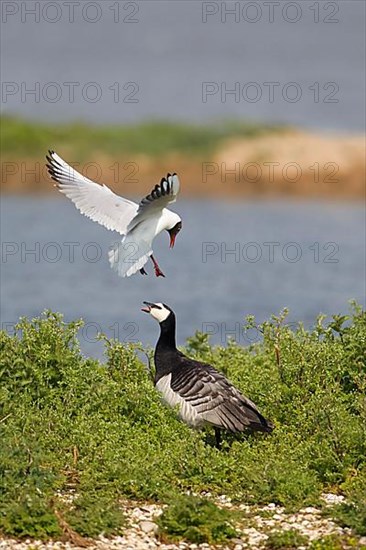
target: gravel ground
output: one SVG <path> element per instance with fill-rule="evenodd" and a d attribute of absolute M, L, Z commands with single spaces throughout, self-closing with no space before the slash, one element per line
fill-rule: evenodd
<path fill-rule="evenodd" d="M 125 501 L 122 505 L 128 520 L 128 527 L 125 531 L 124 535 L 108 539 L 101 536 L 97 539 L 92 541 L 81 540 L 75 544 L 50 541 L 46 543 L 26 539 L 21 542 L 10 539 L 0 539 L 0 550 L 82 550 L 86 547 L 90 550 L 125 550 L 129 549 L 144 550 L 191 550 L 206 549 L 213 548 L 207 544 L 193 544 L 182 542 L 178 544 L 165 544 L 157 539 L 157 526 L 154 520 L 162 511 L 162 506 L 149 504 L 142 504 L 138 506 Z M 351 535 L 350 530 L 341 528 L 328 518 L 322 517 L 319 508 L 307 507 L 294 514 L 286 514 L 283 508 L 272 504 L 260 507 L 254 507 L 243 504 L 234 506 L 227 497 L 223 496 L 218 499 L 217 504 L 224 507 L 242 510 L 244 518 L 249 518 L 251 526 L 245 526 L 247 519 L 243 525 L 238 525 L 238 538 L 231 541 L 230 548 L 236 550 L 248 549 L 257 550 L 264 548 L 268 533 L 275 530 L 282 530 L 295 529 L 308 537 L 310 541 L 332 534 L 346 537 Z M 327 505 L 332 506 L 342 501 L 344 497 L 330 494 L 324 494 L 323 499 Z M 353 550 L 358 549 L 366 549 L 366 537 L 358 538 L 357 547 L 353 546 Z M 297 549 L 305 550 L 306 546 Z M 229 547 L 221 546 L 222 550 Z"/>

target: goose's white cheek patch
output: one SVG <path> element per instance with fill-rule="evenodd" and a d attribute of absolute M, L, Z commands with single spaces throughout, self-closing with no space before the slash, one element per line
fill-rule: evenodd
<path fill-rule="evenodd" d="M 171 312 L 165 308 L 162 304 L 156 304 L 159 305 L 161 309 L 156 308 L 152 307 L 150 313 L 152 317 L 153 317 L 160 323 L 166 320 L 170 314 Z"/>

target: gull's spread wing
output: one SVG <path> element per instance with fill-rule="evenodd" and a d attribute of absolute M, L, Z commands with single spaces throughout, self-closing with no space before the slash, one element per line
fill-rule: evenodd
<path fill-rule="evenodd" d="M 53 151 L 49 151 L 49 156 L 46 156 L 48 162 L 47 166 L 52 179 L 56 181 L 58 189 L 69 198 L 70 198 L 78 210 L 87 217 L 97 222 L 110 230 L 116 231 L 122 235 L 126 235 L 128 226 L 137 213 L 139 208 L 137 204 L 115 194 L 105 185 L 100 185 L 82 175 L 65 162 L 64 160 Z"/>
<path fill-rule="evenodd" d="M 155 186 L 151 193 L 141 200 L 139 204 L 137 213 L 131 221 L 127 231 L 131 230 L 143 221 L 149 218 L 157 217 L 168 204 L 175 202 L 179 191 L 180 185 L 179 179 L 176 173 L 170 174 L 168 173 L 166 178 L 162 178 L 161 182 Z"/>

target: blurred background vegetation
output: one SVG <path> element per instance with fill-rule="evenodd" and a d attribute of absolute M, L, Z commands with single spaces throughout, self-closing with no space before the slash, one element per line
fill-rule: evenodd
<path fill-rule="evenodd" d="M 362 137 L 354 137 L 312 134 L 283 125 L 258 124 L 232 121 L 204 125 L 165 121 L 144 122 L 136 124 L 96 125 L 79 122 L 60 124 L 47 124 L 4 115 L 1 120 L 2 190 L 9 193 L 48 192 L 53 189 L 44 165 L 46 151 L 53 149 L 82 173 L 110 186 L 120 193 L 135 196 L 145 191 L 146 187 L 159 180 L 165 171 L 175 171 L 180 174 L 184 185 L 182 189 L 183 196 L 246 196 L 257 197 L 270 196 L 340 199 L 361 199 L 364 195 L 364 141 Z M 131 168 L 131 175 L 138 171 L 138 178 L 124 178 L 122 183 L 117 173 L 118 166 Z M 269 169 L 269 163 L 281 167 Z"/>

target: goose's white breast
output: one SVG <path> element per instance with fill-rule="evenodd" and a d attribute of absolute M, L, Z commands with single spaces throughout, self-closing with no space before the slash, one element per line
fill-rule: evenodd
<path fill-rule="evenodd" d="M 161 394 L 164 401 L 173 408 L 178 407 L 179 415 L 183 421 L 193 427 L 199 427 L 205 423 L 202 417 L 189 402 L 187 402 L 176 392 L 171 389 L 171 374 L 170 374 L 163 377 L 157 382 L 156 387 Z"/>

